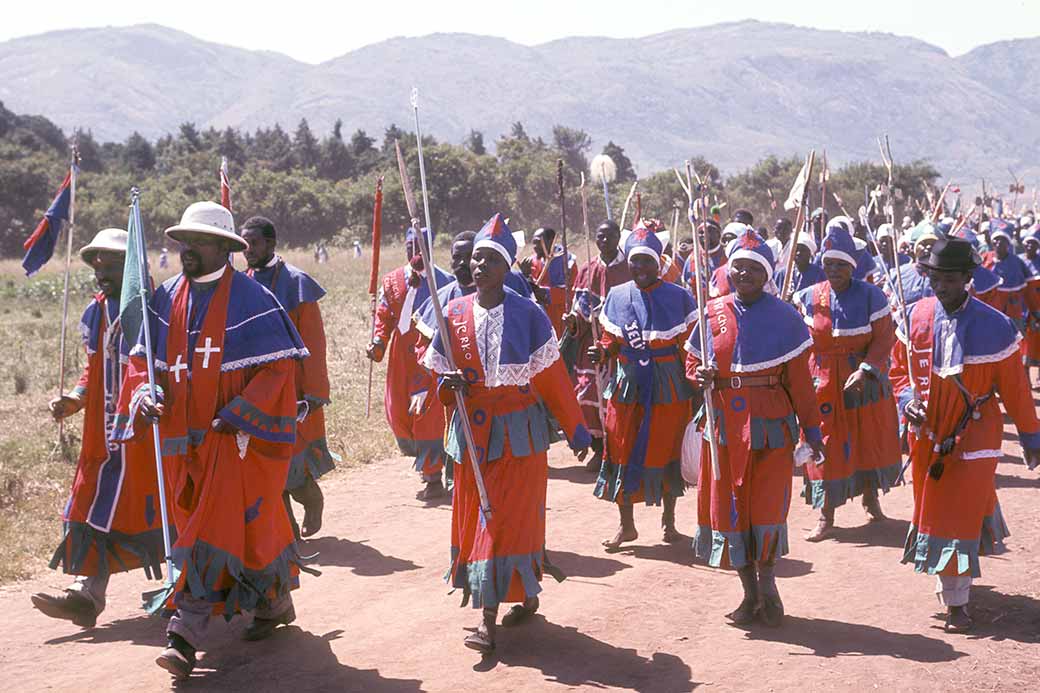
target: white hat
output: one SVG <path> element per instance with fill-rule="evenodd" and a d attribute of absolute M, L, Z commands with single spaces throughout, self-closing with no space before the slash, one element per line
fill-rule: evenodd
<path fill-rule="evenodd" d="M 231 252 L 240 252 L 248 249 L 248 244 L 234 232 L 234 220 L 231 212 L 219 204 L 208 201 L 201 201 L 189 205 L 182 215 L 180 223 L 166 229 L 165 234 L 169 237 L 179 241 L 186 242 L 191 235 L 206 235 L 231 241 Z"/>
<path fill-rule="evenodd" d="M 890 238 L 895 239 L 895 232 L 892 224 L 888 223 L 880 224 L 875 237 L 880 241 L 883 238 Z"/>
<path fill-rule="evenodd" d="M 817 252 L 817 246 L 812 236 L 804 232 L 800 232 L 796 243 L 805 247 L 809 250 L 811 255 L 815 256 Z"/>
<path fill-rule="evenodd" d="M 89 263 L 87 255 L 97 251 L 107 251 L 121 253 L 125 253 L 127 249 L 128 235 L 126 230 L 115 228 L 106 228 L 97 233 L 90 243 L 80 249 L 79 253 L 82 260 Z"/>
<path fill-rule="evenodd" d="M 731 238 L 736 238 L 745 233 L 749 227 L 747 225 L 740 222 L 729 222 L 721 232 L 720 239 L 724 242 L 727 237 Z"/>

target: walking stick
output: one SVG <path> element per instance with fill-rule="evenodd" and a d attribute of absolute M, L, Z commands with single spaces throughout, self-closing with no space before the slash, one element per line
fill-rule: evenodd
<path fill-rule="evenodd" d="M 790 243 L 783 284 L 780 295 L 781 300 L 788 300 L 793 278 L 793 271 L 798 239 L 802 232 L 801 228 L 806 218 L 806 192 L 811 181 L 815 158 L 815 151 L 811 150 L 808 156 L 807 173 L 796 219 Z"/>
<path fill-rule="evenodd" d="M 601 364 L 597 362 L 594 366 L 597 403 L 597 409 L 603 434 L 604 456 L 605 458 L 608 444 L 605 428 L 605 414 L 603 404 L 603 393 Z M 582 206 L 583 224 L 585 235 L 586 252 L 590 263 L 592 259 L 591 242 L 591 233 L 588 221 L 587 192 L 584 172 L 581 172 L 580 191 Z M 590 328 L 592 333 L 594 344 L 598 345 L 599 338 L 598 320 L 590 302 Z M 606 296 L 600 296 L 601 308 Z M 605 274 L 603 288 L 605 288 Z M 591 280 L 589 288 L 591 291 Z"/>
<path fill-rule="evenodd" d="M 379 275 L 379 263 L 381 244 L 382 196 L 383 176 L 379 176 L 376 184 L 372 228 L 372 258 L 369 287 L 371 307 L 371 322 L 370 343 L 374 340 L 376 324 L 377 298 L 377 291 Z M 374 362 L 369 359 L 366 401 L 366 418 L 370 418 L 372 391 Z"/>
<path fill-rule="evenodd" d="M 65 379 L 67 321 L 69 300 L 69 287 L 75 218 L 75 199 L 79 157 L 78 146 L 74 143 L 72 147 L 70 170 L 70 192 L 69 215 L 63 285 L 62 316 L 59 341 L 59 375 L 58 379 L 59 397 L 63 397 L 65 393 Z M 64 418 L 58 421 L 58 449 L 63 451 L 64 439 L 63 431 L 64 423 Z"/>
<path fill-rule="evenodd" d="M 418 88 L 413 88 L 411 96 L 416 132 L 421 185 L 427 233 L 419 232 L 420 241 L 419 246 L 423 259 L 431 304 L 444 346 L 445 356 L 450 369 L 457 370 L 449 342 L 451 337 L 438 295 L 433 261 L 431 240 L 432 232 L 425 168 L 422 147 L 422 137 L 419 119 Z M 491 522 L 492 512 L 478 458 L 465 399 L 461 391 L 455 390 L 455 397 L 457 414 L 462 428 L 479 497 L 480 509 L 485 526 Z M 409 214 L 414 226 L 419 224 L 416 204 L 402 154 L 398 146 L 397 151 L 398 163 Z"/>
<path fill-rule="evenodd" d="M 625 221 L 627 217 L 627 212 L 638 185 L 638 178 L 631 187 L 627 197 L 623 206 L 621 217 L 620 216 L 619 228 L 624 228 Z"/>
<path fill-rule="evenodd" d="M 702 364 L 708 364 L 708 326 L 705 284 L 706 257 L 702 256 L 702 249 L 697 228 L 692 181 L 692 165 L 688 159 L 686 165 L 687 187 L 690 191 L 689 204 L 690 208 L 689 213 L 692 231 L 695 280 L 695 289 Z M 705 432 L 708 436 L 713 480 L 720 481 L 721 475 L 713 398 L 714 383 L 708 381 L 704 388 Z M 702 208 L 706 210 L 706 199 L 702 204 Z"/>

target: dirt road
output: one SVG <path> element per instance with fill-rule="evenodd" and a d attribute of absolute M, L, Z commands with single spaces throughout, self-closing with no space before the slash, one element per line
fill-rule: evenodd
<path fill-rule="evenodd" d="M 890 521 L 869 527 L 858 503 L 837 512 L 838 538 L 818 545 L 801 539 L 814 522 L 809 508 L 797 503 L 790 516 L 791 554 L 777 566 L 789 619 L 781 629 L 739 629 L 725 624 L 722 615 L 740 601 L 737 576 L 692 564 L 689 542 L 671 546 L 660 543 L 659 510 L 639 506 L 636 517 L 642 535 L 632 548 L 608 556 L 598 544 L 615 530 L 615 508 L 591 497 L 593 479 L 559 446 L 550 455 L 549 546 L 553 559 L 570 576 L 562 585 L 547 579 L 540 614 L 532 623 L 511 631 L 500 629 L 498 656 L 485 661 L 462 645 L 465 629 L 475 623 L 476 611 L 458 608 L 460 594 L 449 595 L 441 579 L 447 567 L 449 505 L 427 506 L 412 498 L 418 484 L 401 458 L 344 472 L 325 483 L 326 517 L 322 535 L 306 543 L 307 553 L 319 552 L 320 579 L 304 575 L 302 588 L 295 593 L 298 621 L 263 643 L 241 643 L 242 618 L 217 629 L 191 681 L 178 687 L 190 690 L 281 691 L 637 690 L 664 693 L 702 688 L 714 690 L 1036 690 L 1040 676 L 1040 534 L 1040 475 L 1027 471 L 1012 444 L 998 471 L 1001 503 L 1013 533 L 1004 556 L 982 559 L 983 576 L 973 591 L 978 631 L 969 637 L 944 634 L 931 579 L 898 562 L 912 504 L 910 488 L 898 488 L 882 499 Z M 37 579 L 0 589 L 0 679 L 9 691 L 149 691 L 169 689 L 169 677 L 152 662 L 164 641 L 163 622 L 140 614 L 138 594 L 150 585 L 138 574 L 113 578 L 107 610 L 96 628 L 80 632 L 70 623 L 50 620 L 30 608 L 29 593 L 65 585 L 60 575 L 44 573 Z M 695 516 L 695 489 L 678 504 L 679 530 L 691 535 Z"/>

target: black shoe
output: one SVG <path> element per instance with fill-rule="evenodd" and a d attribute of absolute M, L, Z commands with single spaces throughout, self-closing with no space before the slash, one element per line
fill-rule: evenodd
<path fill-rule="evenodd" d="M 175 633 L 168 633 L 168 642 L 166 647 L 160 655 L 155 660 L 157 665 L 166 670 L 176 679 L 185 679 L 189 677 L 196 664 L 196 650 L 182 637 Z"/>
<path fill-rule="evenodd" d="M 603 456 L 601 451 L 595 451 L 591 458 L 585 463 L 585 467 L 586 471 L 594 472 L 598 473 L 601 469 Z"/>
<path fill-rule="evenodd" d="M 423 501 L 431 501 L 442 497 L 446 494 L 446 490 L 442 482 L 439 480 L 427 482 L 424 488 L 417 492 L 416 499 Z"/>
<path fill-rule="evenodd" d="M 288 609 L 279 616 L 274 618 L 262 618 L 254 617 L 253 621 L 246 629 L 243 635 L 243 639 L 249 641 L 257 641 L 262 640 L 270 636 L 279 625 L 287 625 L 293 622 L 296 617 L 294 608 L 291 604 Z"/>
<path fill-rule="evenodd" d="M 301 534 L 304 538 L 312 536 L 321 529 L 324 504 L 324 499 L 322 491 L 314 479 L 309 478 L 307 484 L 299 492 L 292 494 L 304 507 L 305 513 L 303 521 Z"/>
<path fill-rule="evenodd" d="M 757 611 L 757 600 L 753 597 L 745 596 L 739 606 L 733 611 L 727 614 L 725 617 L 735 624 L 740 625 L 746 625 L 752 623 L 755 619 Z"/>
<path fill-rule="evenodd" d="M 944 630 L 949 633 L 964 633 L 968 632 L 973 628 L 974 624 L 973 620 L 963 605 L 956 607 L 949 607 Z"/>
<path fill-rule="evenodd" d="M 95 627 L 98 610 L 90 599 L 76 592 L 67 590 L 57 597 L 43 593 L 39 593 L 31 595 L 31 601 L 35 608 L 50 617 L 72 621 L 75 625 L 85 628 Z"/>
<path fill-rule="evenodd" d="M 779 594 L 765 594 L 762 598 L 762 608 L 761 610 L 762 620 L 765 625 L 771 627 L 778 627 L 783 624 L 784 612 L 784 608 L 781 600 Z"/>

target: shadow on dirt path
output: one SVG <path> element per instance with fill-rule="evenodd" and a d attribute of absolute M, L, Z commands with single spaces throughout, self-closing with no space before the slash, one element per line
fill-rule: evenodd
<path fill-rule="evenodd" d="M 525 667 L 540 670 L 549 682 L 570 686 L 613 687 L 648 693 L 668 693 L 693 690 L 698 684 L 691 680 L 691 668 L 674 654 L 656 652 L 649 658 L 640 656 L 635 649 L 621 648 L 596 639 L 574 628 L 557 625 L 538 615 L 527 626 L 511 630 L 503 628 L 498 631 L 499 650 L 473 667 L 477 671 L 491 671 L 498 666 Z"/>
<path fill-rule="evenodd" d="M 390 575 L 398 572 L 416 570 L 422 567 L 412 561 L 386 555 L 377 549 L 367 544 L 368 540 L 354 541 L 338 537 L 325 536 L 309 540 L 301 547 L 301 553 L 308 556 L 317 553 L 318 555 L 308 563 L 318 566 L 338 566 L 352 569 L 353 573 L 360 576 L 375 577 Z"/>

